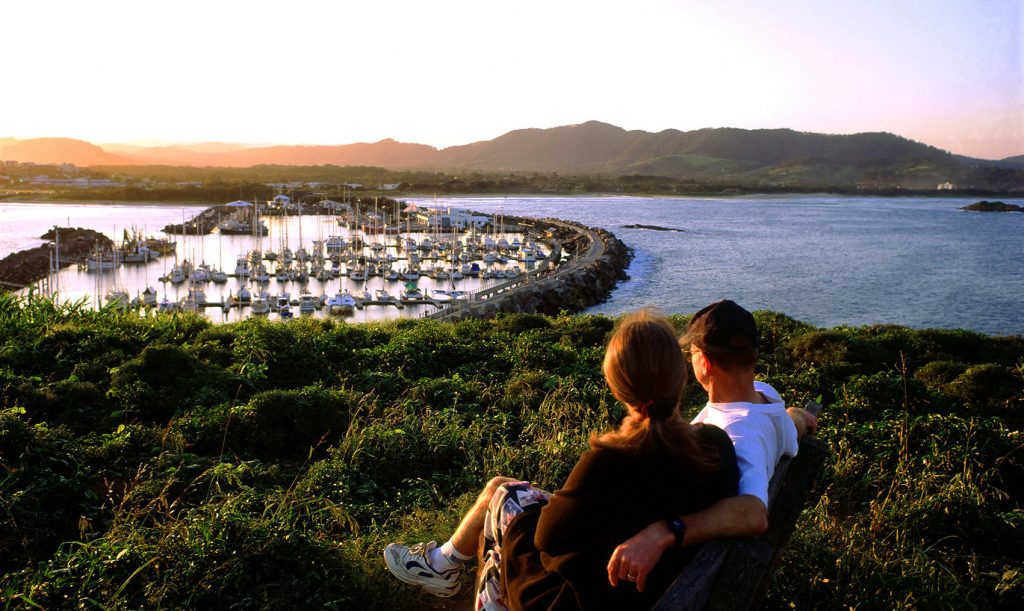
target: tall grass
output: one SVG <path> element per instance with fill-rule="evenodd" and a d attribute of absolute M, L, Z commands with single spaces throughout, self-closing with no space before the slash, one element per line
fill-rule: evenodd
<path fill-rule="evenodd" d="M 393 581 L 379 557 L 387 541 L 445 539 L 488 477 L 506 473 L 557 489 L 585 448 L 590 431 L 612 426 L 624 413 L 601 382 L 599 361 L 614 321 L 604 318 L 519 316 L 455 323 L 408 321 L 356 325 L 305 319 L 282 324 L 256 320 L 217 326 L 191 315 L 138 316 L 0 295 L 0 602 L 7 608 L 340 608 L 466 608 L 466 599 L 440 602 Z M 916 331 L 894 326 L 818 329 L 776 313 L 758 312 L 764 349 L 758 371 L 793 403 L 820 396 L 826 404 L 820 435 L 833 447 L 817 504 L 805 511 L 766 601 L 769 608 L 1012 608 L 1024 595 L 1022 392 L 1024 388 L 1024 340 L 953 331 Z M 707 398 L 691 384 L 684 407 L 691 414 Z"/>

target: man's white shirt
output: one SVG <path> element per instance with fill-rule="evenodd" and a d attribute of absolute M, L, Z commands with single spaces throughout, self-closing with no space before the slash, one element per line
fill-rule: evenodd
<path fill-rule="evenodd" d="M 754 389 L 762 394 L 771 403 L 757 404 L 746 402 L 716 403 L 709 401 L 703 410 L 694 418 L 693 423 L 704 423 L 714 425 L 724 430 L 733 442 L 740 471 L 739 495 L 750 495 L 759 498 L 768 507 L 768 485 L 776 464 L 782 455 L 795 456 L 799 448 L 796 427 L 786 409 L 786 405 L 775 389 L 766 383 L 754 382 Z"/>

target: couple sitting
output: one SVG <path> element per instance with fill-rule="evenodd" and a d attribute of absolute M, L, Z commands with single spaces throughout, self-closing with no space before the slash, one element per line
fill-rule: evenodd
<path fill-rule="evenodd" d="M 627 415 L 617 430 L 590 437 L 591 449 L 583 454 L 562 488 L 551 494 L 522 481 L 497 476 L 489 482 L 450 540 L 439 547 L 433 542 L 411 546 L 392 543 L 383 551 L 388 568 L 399 580 L 420 586 L 435 596 L 449 597 L 459 592 L 461 566 L 474 556 L 481 557 L 476 590 L 476 609 L 565 608 L 650 608 L 696 552 L 693 545 L 715 537 L 758 535 L 767 528 L 767 486 L 779 457 L 796 454 L 798 436 L 817 427 L 814 417 L 800 409 L 787 408 L 771 386 L 753 381 L 759 335 L 752 315 L 732 301 L 720 301 L 696 313 L 683 337 L 679 341 L 667 319 L 647 310 L 625 317 L 613 334 L 603 359 L 603 375 L 613 395 L 627 407 Z M 691 424 L 680 416 L 679 405 L 688 374 L 683 354 L 689 357 L 696 379 L 708 392 L 709 402 Z"/>

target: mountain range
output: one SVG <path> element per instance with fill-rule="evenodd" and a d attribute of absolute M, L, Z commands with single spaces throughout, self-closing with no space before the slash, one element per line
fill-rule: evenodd
<path fill-rule="evenodd" d="M 975 188 L 1020 188 L 1024 174 L 1024 155 L 995 161 L 960 156 L 889 133 L 833 135 L 778 129 L 753 130 L 722 128 L 682 131 L 671 129 L 653 133 L 593 121 L 547 129 L 519 129 L 490 140 L 442 149 L 387 139 L 378 142 L 328 146 L 283 145 L 254 147 L 225 143 L 153 146 L 149 147 L 118 144 L 97 145 L 80 140 L 57 138 L 24 140 L 0 139 L 0 160 L 42 163 L 70 163 L 80 166 L 172 165 L 177 166 L 244 167 L 264 164 L 306 166 L 322 165 L 359 166 L 440 171 L 523 172 L 554 172 L 570 174 L 647 175 L 686 180 L 782 185 L 845 185 L 916 188 L 930 188 L 947 181 Z"/>

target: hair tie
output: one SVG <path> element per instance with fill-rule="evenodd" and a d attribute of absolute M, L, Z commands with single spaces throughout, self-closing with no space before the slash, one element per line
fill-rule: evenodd
<path fill-rule="evenodd" d="M 654 405 L 654 400 L 649 400 L 637 406 L 637 410 L 643 418 L 649 418 L 649 408 Z"/>

